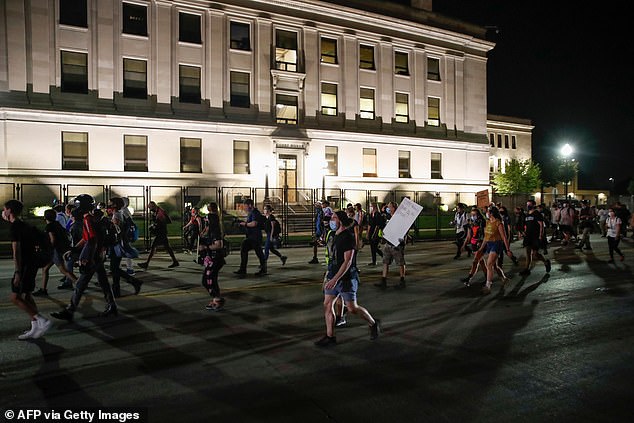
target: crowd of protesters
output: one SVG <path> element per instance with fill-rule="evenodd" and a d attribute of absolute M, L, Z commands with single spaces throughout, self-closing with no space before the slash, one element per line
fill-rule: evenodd
<path fill-rule="evenodd" d="M 49 330 L 52 322 L 39 314 L 34 297 L 48 297 L 49 270 L 54 264 L 63 276 L 57 289 L 73 289 L 68 305 L 50 316 L 61 320 L 72 320 L 86 289 L 95 273 L 106 303 L 102 316 L 118 315 L 117 298 L 122 297 L 121 278 L 129 283 L 135 296 L 141 291 L 142 283 L 136 276 L 132 260 L 140 256 L 133 244 L 138 238 L 138 229 L 132 217 L 128 198 L 111 198 L 107 204 L 95 202 L 91 195 L 81 194 L 66 206 L 58 204 L 44 213 L 45 231 L 40 231 L 20 220 L 23 204 L 15 199 L 5 202 L 2 214 L 3 219 L 9 222 L 14 267 L 11 301 L 31 317 L 31 328 L 20 335 L 19 339 L 39 338 Z M 529 276 L 536 262 L 543 262 L 546 274 L 552 270 L 551 260 L 547 258 L 549 243 L 561 241 L 561 245 L 591 251 L 590 233 L 596 232 L 607 238 L 611 264 L 615 255 L 624 260 L 619 244 L 634 219 L 623 204 L 597 208 L 584 202 L 578 211 L 566 200 L 549 208 L 530 199 L 525 207 L 516 207 L 512 217 L 502 203 L 480 208 L 458 203 L 452 223 L 455 229 L 455 261 L 465 253 L 472 259 L 467 277 L 461 279 L 466 287 L 471 287 L 479 270 L 484 274 L 482 292 L 486 295 L 492 291 L 494 276 L 499 276 L 503 290 L 509 279 L 503 268 L 505 254 L 518 267 L 519 261 L 511 251 L 510 243 L 518 240 L 525 249 L 525 261 L 519 274 Z M 382 269 L 380 282 L 374 285 L 381 290 L 387 290 L 390 265 L 398 266 L 398 282 L 393 287 L 399 289 L 406 289 L 406 235 L 395 245 L 383 238 L 383 231 L 398 209 L 396 201 L 382 205 L 371 203 L 367 213 L 359 203 L 334 212 L 327 200 L 315 203 L 315 223 L 312 264 L 320 263 L 319 249 L 323 247 L 323 259 L 328 267 L 323 281 L 325 336 L 314 344 L 321 347 L 336 345 L 335 328 L 347 324 L 346 315 L 355 314 L 367 322 L 371 340 L 378 339 L 381 323 L 357 302 L 360 274 L 358 253 L 368 244 L 370 252 L 369 268 L 377 265 L 377 257 L 381 258 Z M 228 252 L 216 203 L 207 206 L 208 214 L 204 217 L 198 208 L 188 209 L 184 228 L 187 250 L 196 256 L 195 261 L 203 266 L 202 285 L 211 297 L 205 308 L 216 312 L 225 307 L 218 280 Z M 271 204 L 265 204 L 262 214 L 250 198 L 243 203 L 247 218 L 236 223 L 246 233 L 240 248 L 240 264 L 235 274 L 239 278 L 246 277 L 249 254 L 252 249 L 260 262 L 255 277 L 268 275 L 267 264 L 270 254 L 276 255 L 284 266 L 288 258 L 278 251 L 282 229 Z M 153 238 L 147 259 L 137 265 L 146 270 L 159 247 L 163 247 L 172 260 L 168 268 L 180 266 L 168 237 L 169 214 L 152 200 L 148 207 L 152 224 L 149 230 Z M 41 268 L 42 286 L 35 291 L 37 273 Z M 125 259 L 126 269 L 121 267 Z"/>

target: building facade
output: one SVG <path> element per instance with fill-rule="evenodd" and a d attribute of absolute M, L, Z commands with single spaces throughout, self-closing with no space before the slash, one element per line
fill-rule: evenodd
<path fill-rule="evenodd" d="M 117 193 L 148 200 L 148 187 L 154 187 L 153 197 L 177 187 L 229 187 L 233 196 L 242 188 L 288 189 L 299 202 L 302 190 L 339 189 L 351 192 L 394 190 L 447 194 L 446 204 L 458 197 L 469 203 L 475 193 L 489 187 L 489 152 L 486 92 L 486 54 L 495 46 L 485 39 L 484 29 L 438 15 L 429 10 L 431 2 L 414 2 L 414 7 L 376 1 L 252 0 L 211 2 L 196 0 L 0 0 L 0 93 L 0 182 L 3 187 L 63 186 L 62 198 L 92 187 L 117 187 Z M 56 187 L 49 195 L 57 198 Z"/>
<path fill-rule="evenodd" d="M 531 121 L 526 119 L 496 115 L 488 115 L 487 120 L 487 135 L 489 142 L 490 149 L 489 166 L 489 171 L 492 176 L 495 173 L 505 173 L 506 165 L 513 159 L 520 161 L 532 160 L 532 131 L 534 128 Z"/>

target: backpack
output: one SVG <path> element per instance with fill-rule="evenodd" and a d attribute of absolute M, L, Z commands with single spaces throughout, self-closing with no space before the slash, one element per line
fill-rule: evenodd
<path fill-rule="evenodd" d="M 271 238 L 274 239 L 280 236 L 281 232 L 281 226 L 280 222 L 276 219 L 272 219 L 271 222 Z"/>
<path fill-rule="evenodd" d="M 133 242 L 137 241 L 139 237 L 139 233 L 138 228 L 134 222 L 131 217 L 125 217 L 124 220 L 124 228 L 126 236 L 126 238 L 129 242 Z"/>
<path fill-rule="evenodd" d="M 98 241 L 98 245 L 105 248 L 110 248 L 119 243 L 121 239 L 118 229 L 110 219 L 104 217 L 95 222 L 95 230 L 97 233 Z"/>
<path fill-rule="evenodd" d="M 49 264 L 52 260 L 53 256 L 53 247 L 50 241 L 48 233 L 41 230 L 33 226 L 32 228 L 32 232 L 34 244 L 34 248 L 33 255 L 34 263 L 38 268 L 42 268 Z"/>
<path fill-rule="evenodd" d="M 266 231 L 266 226 L 267 218 L 261 213 L 257 209 L 253 209 L 257 211 L 257 217 L 258 229 L 262 231 Z"/>

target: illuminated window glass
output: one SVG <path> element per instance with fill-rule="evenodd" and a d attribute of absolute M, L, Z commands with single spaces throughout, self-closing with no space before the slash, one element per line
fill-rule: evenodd
<path fill-rule="evenodd" d="M 375 119 L 375 93 L 374 89 L 366 88 L 360 88 L 360 119 Z"/>
<path fill-rule="evenodd" d="M 334 146 L 325 146 L 325 159 L 327 163 L 326 175 L 333 176 L 338 176 L 338 147 Z"/>
<path fill-rule="evenodd" d="M 201 152 L 201 139 L 197 138 L 180 138 L 180 168 L 181 172 L 202 173 Z"/>
<path fill-rule="evenodd" d="M 360 53 L 360 63 L 359 65 L 361 69 L 375 70 L 374 46 L 360 45 L 359 51 Z"/>
<path fill-rule="evenodd" d="M 407 123 L 409 122 L 409 107 L 408 105 L 409 97 L 407 93 L 396 93 L 395 98 L 395 118 L 396 122 Z"/>
<path fill-rule="evenodd" d="M 250 170 L 249 157 L 250 157 L 249 150 L 249 141 L 234 141 L 233 156 L 233 164 L 234 174 L 249 174 Z"/>
<path fill-rule="evenodd" d="M 276 119 L 277 123 L 292 125 L 297 125 L 298 119 L 298 108 L 297 104 L 298 100 L 296 96 L 293 96 L 277 94 L 276 97 Z"/>
<path fill-rule="evenodd" d="M 276 69 L 293 72 L 297 72 L 297 57 L 298 53 L 297 40 L 297 33 L 283 30 L 276 30 L 276 49 L 275 51 Z"/>
<path fill-rule="evenodd" d="M 233 107 L 250 108 L 250 74 L 244 72 L 230 71 L 230 105 Z"/>
<path fill-rule="evenodd" d="M 428 117 L 427 121 L 428 125 L 433 126 L 440 126 L 440 99 L 435 97 L 428 97 Z"/>
<path fill-rule="evenodd" d="M 442 179 L 442 157 L 441 153 L 431 153 L 431 179 Z"/>
<path fill-rule="evenodd" d="M 409 54 L 402 52 L 395 52 L 395 73 L 398 75 L 409 75 L 409 69 L 408 62 Z"/>
<path fill-rule="evenodd" d="M 433 58 L 428 58 L 427 61 L 427 79 L 430 80 L 436 81 L 440 81 L 440 63 L 439 59 Z"/>
<path fill-rule="evenodd" d="M 377 177 L 377 166 L 376 149 L 363 148 L 363 177 Z"/>
<path fill-rule="evenodd" d="M 123 59 L 123 97 L 146 99 L 147 97 L 147 62 L 143 60 Z"/>
<path fill-rule="evenodd" d="M 399 178 L 411 178 L 411 155 L 410 151 L 399 151 L 398 154 Z"/>
<path fill-rule="evenodd" d="M 328 83 L 321 83 L 321 114 L 326 115 L 337 116 L 337 85 Z"/>
<path fill-rule="evenodd" d="M 321 39 L 321 62 L 323 63 L 338 64 L 337 53 L 337 40 L 323 37 Z"/>
<path fill-rule="evenodd" d="M 88 93 L 88 77 L 87 54 L 67 51 L 61 51 L 61 92 L 84 93 Z"/>
<path fill-rule="evenodd" d="M 88 133 L 68 132 L 62 132 L 62 170 L 88 170 Z"/>
<path fill-rule="evenodd" d="M 147 136 L 124 135 L 124 171 L 134 171 L 147 172 L 148 168 L 147 159 Z"/>

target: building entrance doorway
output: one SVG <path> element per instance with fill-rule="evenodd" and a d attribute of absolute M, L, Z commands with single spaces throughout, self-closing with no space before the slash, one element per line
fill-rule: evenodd
<path fill-rule="evenodd" d="M 297 203 L 297 156 L 290 154 L 279 154 L 278 159 L 278 187 L 282 189 L 287 189 L 287 194 L 288 196 L 287 201 L 290 203 Z"/>

